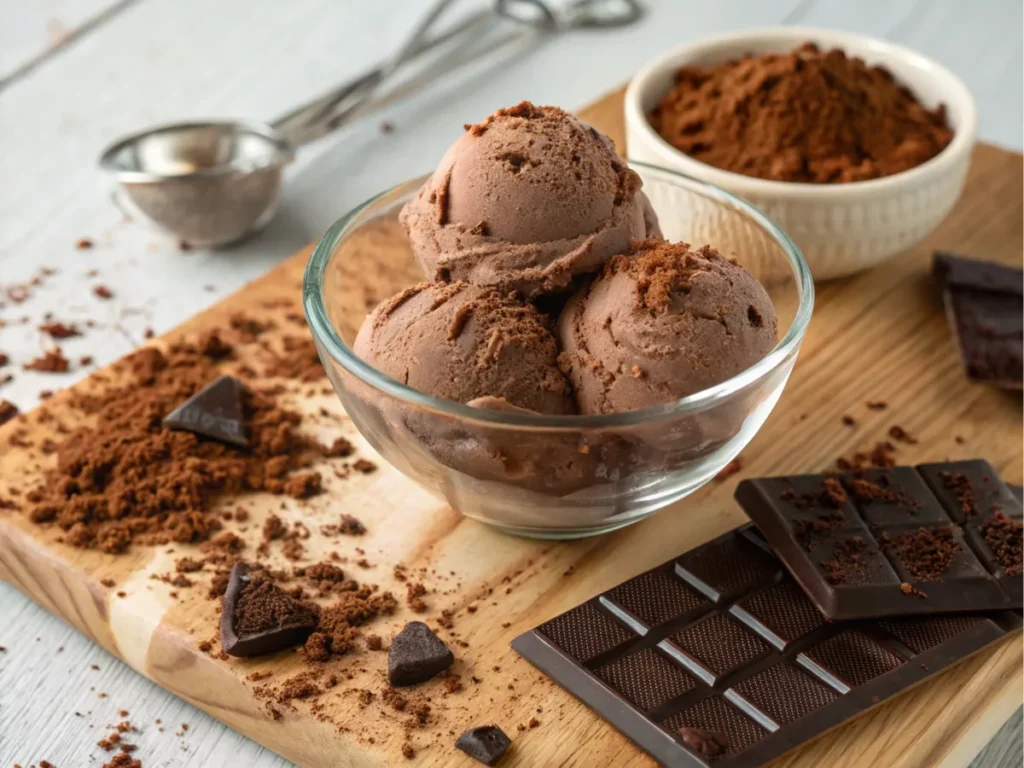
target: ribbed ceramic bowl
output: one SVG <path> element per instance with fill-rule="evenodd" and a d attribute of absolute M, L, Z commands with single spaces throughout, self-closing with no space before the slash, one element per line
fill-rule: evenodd
<path fill-rule="evenodd" d="M 624 97 L 628 158 L 674 170 L 716 185 L 754 204 L 776 222 L 799 246 L 816 280 L 840 277 L 873 267 L 912 247 L 933 231 L 950 211 L 962 189 L 976 135 L 977 117 L 974 100 L 963 82 L 942 65 L 902 46 L 861 35 L 815 28 L 779 27 L 750 30 L 706 38 L 680 47 L 647 65 L 632 80 Z M 842 184 L 802 184 L 758 179 L 714 168 L 683 154 L 657 135 L 647 116 L 672 85 L 675 72 L 684 64 L 709 65 L 748 53 L 787 52 L 809 40 L 824 48 L 839 48 L 868 62 L 885 66 L 929 108 L 944 103 L 955 138 L 938 156 L 913 169 L 880 179 Z"/>
<path fill-rule="evenodd" d="M 603 532 L 634 522 L 694 491 L 717 474 L 754 436 L 778 400 L 792 368 L 811 315 L 814 283 L 798 250 L 780 229 L 753 207 L 708 184 L 667 171 L 637 164 L 636 168 L 668 238 L 695 243 L 712 243 L 725 255 L 735 257 L 765 283 L 778 317 L 779 340 L 773 351 L 755 365 L 720 384 L 677 401 L 630 412 L 595 416 L 553 416 L 483 410 L 417 391 L 371 367 L 352 352 L 352 343 L 365 317 L 378 302 L 423 279 L 396 214 L 424 182 L 417 178 L 379 195 L 346 215 L 328 231 L 311 256 L 304 280 L 305 311 L 324 366 L 349 416 L 369 443 L 394 466 L 468 516 L 519 534 L 558 539 Z"/>

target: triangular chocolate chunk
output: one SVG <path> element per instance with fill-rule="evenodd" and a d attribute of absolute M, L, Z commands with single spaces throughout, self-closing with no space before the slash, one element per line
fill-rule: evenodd
<path fill-rule="evenodd" d="M 510 745 L 510 739 L 497 725 L 472 728 L 462 733 L 458 738 L 455 744 L 456 748 L 482 763 L 489 766 L 495 766 L 505 754 Z"/>
<path fill-rule="evenodd" d="M 314 607 L 295 599 L 275 584 L 269 574 L 261 570 L 251 571 L 247 563 L 238 563 L 233 567 L 224 597 L 220 626 L 220 640 L 223 651 L 235 657 L 254 657 L 277 652 L 304 642 L 318 625 L 318 617 Z"/>
<path fill-rule="evenodd" d="M 194 395 L 163 419 L 163 425 L 168 428 L 184 430 L 209 437 L 219 441 L 245 447 L 249 444 L 244 423 L 242 400 L 243 384 L 231 376 L 223 376 Z"/>
<path fill-rule="evenodd" d="M 454 663 L 454 655 L 444 642 L 423 622 L 414 621 L 407 624 L 400 633 L 393 638 L 390 647 L 388 661 L 389 682 L 393 686 L 406 686 L 421 683 L 433 677 Z"/>

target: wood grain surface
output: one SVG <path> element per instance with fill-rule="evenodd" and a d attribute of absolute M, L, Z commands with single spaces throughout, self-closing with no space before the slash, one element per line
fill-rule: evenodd
<path fill-rule="evenodd" d="M 419 691 L 435 699 L 431 727 L 411 733 L 416 765 L 470 765 L 450 747 L 454 734 L 471 725 L 498 721 L 514 738 L 507 765 L 648 765 L 651 761 L 594 714 L 542 677 L 508 648 L 510 638 L 604 589 L 746 520 L 731 498 L 736 479 L 711 485 L 644 522 L 605 537 L 570 543 L 542 543 L 505 536 L 461 517 L 385 465 L 374 474 L 330 479 L 326 495 L 278 510 L 279 499 L 260 496 L 224 500 L 250 509 L 249 545 L 271 509 L 287 519 L 323 520 L 341 510 L 358 513 L 371 530 L 359 543 L 373 567 L 358 577 L 395 589 L 394 564 L 426 569 L 432 620 L 444 609 L 455 611 L 455 630 L 469 647 L 458 647 L 456 672 L 482 681 L 448 697 L 435 680 Z M 855 278 L 823 285 L 800 360 L 776 410 L 745 452 L 745 476 L 826 469 L 840 456 L 872 445 L 897 423 L 920 441 L 897 447 L 901 462 L 984 456 L 1012 482 L 1021 481 L 1022 438 L 1020 398 L 966 382 L 927 271 L 931 251 L 940 247 L 1019 265 L 1022 249 L 1021 156 L 980 145 L 964 197 L 936 235 L 897 261 Z M 376 701 L 363 710 L 346 690 L 383 687 L 384 655 L 363 652 L 334 663 L 350 680 L 319 701 L 328 717 L 317 719 L 308 702 L 296 702 L 278 722 L 270 718 L 246 676 L 265 670 L 281 681 L 304 668 L 297 657 L 287 654 L 260 660 L 219 660 L 199 651 L 197 645 L 215 634 L 218 606 L 193 589 L 174 601 L 167 586 L 149 577 L 167 571 L 189 548 L 135 549 L 120 558 L 71 548 L 13 511 L 0 511 L 0 575 L 146 676 L 297 763 L 309 766 L 369 766 L 402 763 L 403 719 Z M 779 760 L 779 766 L 964 766 L 1021 703 L 1022 642 L 1020 633 Z M 223 324 L 232 311 L 288 301 L 296 308 L 306 252 L 300 254 L 171 334 L 192 333 Z M 28 488 L 52 459 L 6 443 L 13 430 L 27 426 L 32 443 L 47 437 L 46 426 L 32 413 L 0 430 L 0 495 L 13 484 Z M 364 457 L 373 453 L 343 416 L 334 396 L 282 381 L 294 406 L 312 414 L 325 407 L 339 418 L 316 427 L 322 440 L 340 433 L 353 439 Z M 621 140 L 620 91 L 581 113 L 586 120 Z M 388 637 L 413 615 L 404 610 L 371 628 Z M 310 563 L 340 544 L 313 537 L 306 543 Z M 77 419 L 64 392 L 47 406 L 69 423 Z M 887 401 L 885 411 L 868 410 L 866 401 Z M 842 415 L 854 416 L 856 427 L 844 426 Z M 541 725 L 519 732 L 534 717 Z M 89 379 L 74 389 L 97 386 Z"/>

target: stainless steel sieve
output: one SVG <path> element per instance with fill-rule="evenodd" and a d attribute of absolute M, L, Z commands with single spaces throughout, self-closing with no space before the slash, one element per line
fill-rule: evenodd
<path fill-rule="evenodd" d="M 192 246 L 211 247 L 233 243 L 260 229 L 272 219 L 280 199 L 284 167 L 294 159 L 297 149 L 407 93 L 446 72 L 531 36 L 549 34 L 575 28 L 624 26 L 638 20 L 643 10 L 636 0 L 577 0 L 558 10 L 542 0 L 497 0 L 492 7 L 481 9 L 433 36 L 427 34 L 454 0 L 437 0 L 404 44 L 380 65 L 268 124 L 252 121 L 217 120 L 163 125 L 124 137 L 103 150 L 99 166 L 113 175 L 117 183 L 113 200 L 131 216 L 140 216 Z M 382 85 L 412 60 L 444 45 L 452 49 L 449 59 L 416 78 L 382 94 Z M 497 38 L 489 35 L 491 26 L 503 20 L 515 22 L 511 30 Z"/>

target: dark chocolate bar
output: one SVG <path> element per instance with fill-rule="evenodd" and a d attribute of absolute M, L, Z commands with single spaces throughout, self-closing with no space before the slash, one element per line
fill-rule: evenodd
<path fill-rule="evenodd" d="M 752 525 L 722 536 L 626 582 L 514 639 L 513 649 L 593 709 L 662 764 L 683 768 L 761 765 L 980 650 L 1020 626 L 1020 617 L 1009 611 L 956 616 L 914 617 L 852 623 L 828 622 L 771 553 Z"/>
<path fill-rule="evenodd" d="M 950 325 L 956 337 L 968 378 L 995 386 L 1011 389 L 1021 389 L 1024 375 L 1024 271 L 996 263 L 979 261 L 948 254 L 935 253 L 933 272 L 943 289 L 943 297 Z"/>
<path fill-rule="evenodd" d="M 738 487 L 735 496 L 784 564 L 826 617 L 836 620 L 1021 608 L 1024 603 L 1021 574 L 1022 506 L 987 461 L 970 461 L 859 471 L 836 475 L 812 475 L 745 480 Z"/>

